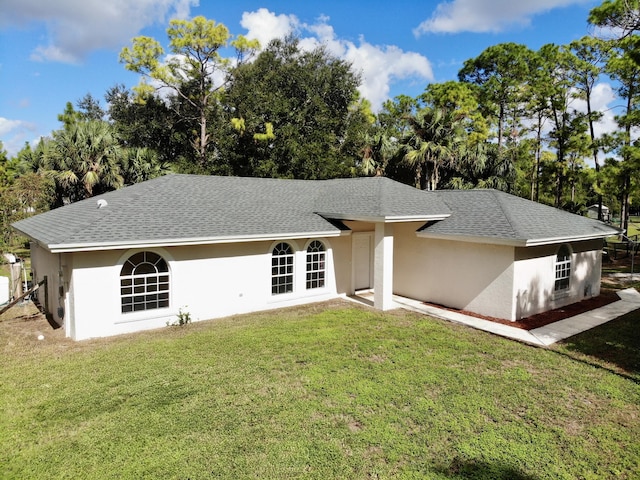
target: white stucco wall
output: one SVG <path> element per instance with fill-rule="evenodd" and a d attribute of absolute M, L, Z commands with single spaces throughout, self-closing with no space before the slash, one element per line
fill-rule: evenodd
<path fill-rule="evenodd" d="M 66 301 L 68 290 L 68 277 L 70 256 L 67 254 L 52 254 L 32 241 L 30 250 L 31 254 L 31 269 L 33 277 L 32 280 L 34 284 L 38 283 L 43 280 L 46 275 L 47 280 L 46 293 L 44 286 L 37 290 L 35 294 L 45 311 L 51 315 L 54 321 L 60 325 L 64 325 L 64 318 L 66 311 Z"/>
<path fill-rule="evenodd" d="M 192 321 L 203 320 L 329 299 L 346 292 L 350 283 L 350 265 L 348 261 L 351 246 L 348 237 L 321 239 L 326 249 L 326 282 L 324 288 L 306 290 L 306 249 L 311 239 L 288 241 L 295 250 L 294 271 L 294 292 L 289 294 L 271 295 L 271 251 L 277 242 L 249 242 L 242 244 L 226 244 L 158 249 L 143 249 L 159 254 L 168 262 L 170 273 L 170 304 L 168 308 L 121 314 L 120 291 L 120 271 L 123 263 L 139 249 L 96 252 L 83 252 L 70 254 L 72 259 L 69 280 L 70 289 L 65 320 L 67 335 L 79 340 L 94 337 L 100 337 L 166 326 L 167 322 L 175 322 L 180 308 L 191 315 Z M 346 265 L 335 274 L 336 259 Z"/>
<path fill-rule="evenodd" d="M 430 239 L 417 237 L 415 232 L 422 224 L 412 224 L 395 225 L 396 241 L 394 251 L 394 293 L 420 300 L 500 318 L 511 318 L 513 306 L 514 247 L 489 245 L 455 241 Z"/>
<path fill-rule="evenodd" d="M 515 278 L 515 286 L 516 298 L 514 318 L 519 319 L 545 311 L 568 305 L 600 294 L 602 240 L 597 240 L 569 243 L 571 254 L 571 274 L 568 291 L 558 294 L 554 293 L 555 275 L 555 262 L 557 253 L 561 245 L 549 245 L 516 249 Z"/>
<path fill-rule="evenodd" d="M 106 336 L 166 326 L 167 322 L 174 322 L 180 308 L 190 313 L 193 321 L 203 320 L 330 299 L 342 294 L 353 294 L 352 236 L 322 239 L 327 250 L 326 286 L 320 289 L 306 290 L 306 248 L 312 239 L 289 241 L 295 251 L 294 274 L 294 293 L 271 295 L 271 251 L 277 242 L 259 242 L 151 249 L 167 260 L 171 278 L 169 308 L 122 314 L 120 299 L 120 271 L 123 263 L 139 249 L 59 254 L 52 254 L 34 244 L 32 248 L 32 266 L 35 282 L 48 278 L 48 310 L 65 328 L 66 335 L 76 339 Z M 521 248 L 456 241 L 419 238 L 415 233 L 422 223 L 399 223 L 393 225 L 393 293 L 416 299 L 495 317 L 514 320 L 546 310 L 563 306 L 600 293 L 601 255 L 602 242 L 598 240 L 572 244 L 572 273 L 569 293 L 562 295 L 553 295 L 554 264 L 559 245 Z M 38 296 L 44 304 L 44 291 Z"/>
<path fill-rule="evenodd" d="M 329 240 L 332 252 L 333 266 L 333 275 L 335 279 L 335 286 L 337 294 L 352 294 L 352 237 L 349 235 L 338 237 L 334 237 Z"/>
<path fill-rule="evenodd" d="M 595 240 L 571 243 L 572 259 L 570 285 L 569 291 L 558 294 L 554 293 L 556 255 L 561 245 L 550 245 L 535 247 L 516 247 L 419 238 L 413 233 L 420 225 L 410 225 L 396 226 L 396 241 L 394 269 L 394 293 L 421 300 L 454 308 L 468 310 L 480 314 L 514 321 L 534 314 L 564 306 L 600 294 L 602 240 Z"/>

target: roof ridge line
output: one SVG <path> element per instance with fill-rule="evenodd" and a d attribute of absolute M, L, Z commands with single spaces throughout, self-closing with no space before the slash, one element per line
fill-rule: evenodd
<path fill-rule="evenodd" d="M 506 203 L 504 202 L 502 196 L 499 194 L 506 193 L 496 189 L 487 189 L 484 190 L 492 194 L 496 200 L 499 205 L 504 218 L 505 218 L 511 229 L 514 233 L 517 238 L 523 237 L 520 231 L 516 229 L 514 224 L 510 215 L 505 208 Z M 513 196 L 519 198 L 519 197 Z"/>

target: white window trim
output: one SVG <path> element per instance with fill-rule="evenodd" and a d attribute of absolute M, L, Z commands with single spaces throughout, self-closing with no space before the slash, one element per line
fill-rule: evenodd
<path fill-rule="evenodd" d="M 155 252 L 146 251 L 142 251 L 131 254 L 120 268 L 120 308 L 121 314 L 127 315 L 132 313 L 154 311 L 161 310 L 170 308 L 171 277 L 170 273 L 169 264 L 165 258 Z M 154 266 L 155 272 L 143 274 L 135 274 L 132 270 L 132 274 L 123 275 L 122 270 L 127 262 L 133 257 L 141 253 L 145 255 L 145 261 L 133 266 L 134 270 L 143 263 L 148 263 Z M 155 304 L 162 302 L 158 297 L 166 292 L 166 305 L 148 308 L 149 301 L 145 298 L 151 295 L 156 297 Z M 145 280 L 155 278 L 157 287 L 156 291 L 148 291 L 149 285 Z M 123 299 L 128 298 L 132 300 L 131 307 L 131 311 L 123 311 L 124 306 Z M 146 254 L 152 254 L 160 258 L 154 264 L 146 261 Z M 139 285 L 144 291 L 140 292 L 136 292 L 136 280 L 143 279 L 143 283 Z M 166 272 L 158 270 L 158 264 L 161 260 L 166 267 Z M 140 304 L 135 302 L 135 297 L 145 297 L 144 301 Z M 130 280 L 130 285 L 126 286 L 122 285 L 123 280 Z M 122 291 L 125 288 L 131 289 L 131 293 L 123 294 Z M 143 305 L 144 308 L 135 310 L 135 305 Z M 166 283 L 160 281 L 161 277 L 166 277 Z M 160 289 L 161 286 L 166 287 L 166 289 Z"/>
<path fill-rule="evenodd" d="M 305 265 L 304 284 L 305 290 L 309 292 L 315 292 L 325 290 L 327 286 L 327 274 L 328 252 L 327 244 L 319 239 L 313 239 L 309 241 L 304 250 L 304 259 Z M 307 277 L 311 273 L 322 273 L 322 286 L 309 287 L 309 282 L 317 282 L 320 280 L 308 280 Z M 319 259 L 318 262 L 322 262 L 323 268 L 315 270 L 309 268 L 311 264 L 316 262 L 308 260 L 310 255 L 317 255 L 321 256 L 322 260 Z M 315 241 L 321 245 L 323 250 L 315 252 L 309 252 L 309 248 Z"/>
<path fill-rule="evenodd" d="M 289 241 L 280 241 L 273 244 L 270 250 L 270 294 L 272 298 L 280 298 L 295 295 L 297 288 L 296 281 L 297 253 L 297 249 L 295 244 Z M 278 277 L 288 276 L 291 275 L 291 291 L 281 292 L 273 292 L 274 287 L 273 282 L 274 278 L 273 269 L 274 268 L 273 261 L 274 257 L 286 257 L 291 257 L 292 266 L 292 270 L 290 274 L 277 274 Z M 286 255 L 274 255 L 275 248 L 281 244 L 287 244 L 291 249 L 291 253 Z"/>
<path fill-rule="evenodd" d="M 169 319 L 175 315 L 173 306 L 175 303 L 173 298 L 175 293 L 174 282 L 173 262 L 175 261 L 172 255 L 163 249 L 157 248 L 138 248 L 129 250 L 122 254 L 115 266 L 115 280 L 112 284 L 113 286 L 114 296 L 117 300 L 113 302 L 114 314 L 114 318 L 118 318 L 113 323 L 116 325 L 150 320 L 160 318 L 165 318 Z M 151 252 L 156 254 L 163 258 L 167 264 L 169 276 L 169 306 L 155 309 L 135 311 L 122 314 L 120 273 L 125 262 L 134 255 L 141 252 Z"/>
<path fill-rule="evenodd" d="M 265 248 L 265 267 L 263 275 L 265 285 L 264 296 L 267 304 L 273 304 L 296 305 L 323 298 L 329 299 L 328 295 L 335 295 L 336 291 L 336 284 L 334 268 L 333 252 L 331 243 L 326 237 L 312 237 L 305 240 L 304 245 L 302 249 L 295 240 L 283 240 L 273 241 L 267 251 Z M 290 244 L 294 250 L 294 287 L 293 292 L 273 295 L 271 292 L 271 285 L 272 252 L 275 246 L 282 242 Z M 324 287 L 309 289 L 306 288 L 306 261 L 307 249 L 311 243 L 316 240 L 324 244 L 325 252 L 325 282 Z"/>
<path fill-rule="evenodd" d="M 553 264 L 554 266 L 554 286 L 553 290 L 555 298 L 560 298 L 568 296 L 571 288 L 571 279 L 573 267 L 573 253 L 570 244 L 563 244 L 558 250 L 555 255 Z M 558 256 L 565 247 L 569 256 L 564 260 L 558 261 Z M 559 289 L 556 286 L 558 281 L 567 279 L 567 287 Z M 558 277 L 558 271 L 566 271 L 566 275 Z"/>

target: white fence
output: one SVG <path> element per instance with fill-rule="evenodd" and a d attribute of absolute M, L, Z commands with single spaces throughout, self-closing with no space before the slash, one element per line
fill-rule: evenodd
<path fill-rule="evenodd" d="M 9 279 L 8 277 L 0 276 L 0 305 L 2 305 L 8 302 L 10 297 L 9 296 Z"/>

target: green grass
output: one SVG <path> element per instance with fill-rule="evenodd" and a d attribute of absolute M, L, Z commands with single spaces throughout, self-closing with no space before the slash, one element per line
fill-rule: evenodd
<path fill-rule="evenodd" d="M 640 474 L 640 378 L 638 313 L 632 314 L 553 349 L 535 348 L 464 327 L 405 312 L 379 313 L 338 302 L 174 327 L 109 339 L 81 342 L 63 339 L 61 332 L 46 331 L 44 342 L 34 339 L 41 326 L 34 320 L 0 322 L 3 367 L 0 371 L 0 478 L 122 478 L 126 479 L 289 478 L 470 478 L 511 479 L 638 478 Z"/>

